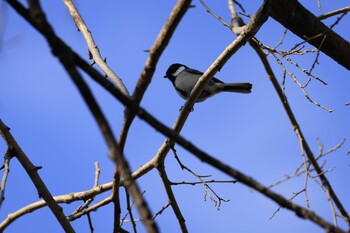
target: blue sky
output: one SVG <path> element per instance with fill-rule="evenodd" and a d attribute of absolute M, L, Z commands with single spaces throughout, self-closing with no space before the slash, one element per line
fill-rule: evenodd
<path fill-rule="evenodd" d="M 39 173 L 54 196 L 91 189 L 94 181 L 94 162 L 99 161 L 101 170 L 100 184 L 111 181 L 114 167 L 107 155 L 108 151 L 95 122 L 74 85 L 50 50 L 43 37 L 9 7 L 2 3 L 9 15 L 0 53 L 0 117 L 9 127 L 20 146 L 35 165 L 43 166 Z M 253 82 L 253 92 L 249 95 L 223 93 L 195 106 L 181 134 L 210 154 L 267 185 L 283 178 L 285 174 L 292 174 L 302 161 L 298 142 L 283 108 L 254 51 L 247 44 L 237 52 L 216 76 L 226 82 Z M 134 4 L 124 1 L 105 1 L 101 3 L 76 1 L 77 6 L 93 35 L 102 55 L 106 57 L 109 65 L 123 80 L 127 88 L 132 92 L 148 55 L 144 50 L 150 48 L 176 1 L 153 0 Z M 240 184 L 212 184 L 215 190 L 223 199 L 230 199 L 229 203 L 223 203 L 219 212 L 208 198 L 204 202 L 204 188 L 200 186 L 173 186 L 190 232 L 304 232 L 324 232 L 321 228 L 308 221 L 299 219 L 292 211 L 280 210 L 273 219 L 269 219 L 278 206 L 263 196 Z M 158 63 L 155 74 L 141 105 L 162 122 L 171 126 L 177 117 L 183 101 L 175 92 L 170 82 L 162 77 L 170 64 L 179 62 L 204 71 L 236 36 L 205 11 L 198 1 L 193 1 L 196 7 L 189 9 Z M 286 81 L 286 94 L 296 117 L 314 153 L 318 154 L 317 137 L 329 149 L 350 136 L 349 107 L 344 106 L 350 99 L 348 88 L 350 84 L 349 72 L 322 53 L 314 73 L 329 84 L 325 86 L 315 80 L 310 83 L 307 90 L 312 99 L 335 111 L 329 113 L 310 103 L 290 77 Z M 152 158 L 165 138 L 140 119 L 136 119 L 130 130 L 125 150 L 126 157 L 134 170 Z M 17 160 L 12 160 L 6 191 L 6 199 L 0 211 L 0 222 L 10 213 L 39 199 L 34 187 Z M 62 1 L 43 1 L 43 7 L 50 22 L 59 36 L 83 57 L 87 59 L 87 48 L 82 36 L 77 30 Z M 342 148 L 327 156 L 326 169 L 334 169 L 327 176 L 346 208 L 350 207 L 348 178 L 350 172 L 348 151 L 350 146 L 347 140 Z M 48 209 L 44 208 L 22 218 L 11 225 L 6 232 L 61 232 L 59 225 Z M 113 128 L 115 135 L 119 134 L 123 117 L 123 106 L 87 77 L 88 82 Z M 154 213 L 168 202 L 163 187 L 156 171 L 152 171 L 138 181 Z M 309 180 L 308 192 L 311 208 L 330 222 L 332 217 L 326 195 L 314 181 Z M 180 147 L 176 147 L 183 163 L 201 175 L 212 175 L 213 179 L 226 180 L 230 178 L 198 160 Z M 281 39 L 284 28 L 270 18 L 257 34 L 257 38 L 265 44 L 273 46 Z M 111 232 L 113 224 L 113 206 L 106 206 L 91 214 L 96 232 Z M 195 177 L 181 170 L 170 153 L 165 163 L 170 179 L 174 181 L 196 181 Z M 179 227 L 170 207 L 156 219 L 162 232 L 179 232 Z M 273 189 L 288 198 L 303 188 L 305 177 L 300 176 Z M 322 10 L 317 9 L 317 1 L 308 1 L 306 6 L 317 15 L 346 6 L 347 1 L 322 1 Z M 207 0 L 207 4 L 219 15 L 229 22 L 230 16 L 226 1 Z M 346 39 L 350 39 L 349 18 L 347 15 L 334 30 Z M 294 58 L 303 68 L 310 68 L 315 58 L 315 54 Z M 89 227 L 84 217 L 72 223 L 77 232 L 87 232 Z M 289 32 L 281 49 L 288 49 L 301 40 Z M 248 14 L 254 14 L 260 3 L 242 2 Z M 282 82 L 282 71 L 271 56 L 269 58 L 278 79 Z M 71 214 L 81 201 L 68 205 L 62 205 L 66 214 Z M 288 65 L 289 69 L 304 83 L 308 78 L 302 73 Z M 304 194 L 294 199 L 297 204 L 305 205 Z M 6 153 L 5 143 L 0 139 L 0 153 Z M 334 22 L 335 18 L 324 21 L 328 26 Z M 124 195 L 121 209 L 125 213 Z M 339 225 L 345 228 L 344 222 L 339 219 Z M 126 222 L 125 227 L 129 230 L 131 225 Z M 139 232 L 145 231 L 140 223 Z M 95 199 L 101 200 L 106 194 Z"/>

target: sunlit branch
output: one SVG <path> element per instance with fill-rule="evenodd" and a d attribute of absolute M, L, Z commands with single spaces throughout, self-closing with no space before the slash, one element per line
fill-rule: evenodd
<path fill-rule="evenodd" d="M 54 215 L 62 227 L 65 231 L 71 233 L 75 232 L 73 228 L 69 222 L 66 218 L 64 213 L 61 207 L 57 203 L 54 199 L 43 181 L 39 175 L 37 170 L 40 168 L 34 166 L 27 156 L 22 150 L 14 138 L 11 134 L 8 127 L 3 123 L 0 118 L 0 135 L 2 136 L 10 150 L 11 156 L 17 158 L 20 163 L 25 170 L 35 186 L 40 198 L 43 198 Z"/>
<path fill-rule="evenodd" d="M 321 20 L 323 20 L 330 17 L 340 14 L 346 13 L 350 11 L 350 6 L 349 6 L 339 9 L 329 12 L 326 13 L 318 16 L 317 18 Z"/>
<path fill-rule="evenodd" d="M 7 179 L 10 171 L 10 168 L 11 152 L 10 148 L 8 148 L 5 154 L 4 158 L 4 162 L 0 169 L 1 170 L 3 169 L 4 171 L 2 179 L 0 186 L 0 210 L 2 205 L 5 198 L 5 191 Z"/>
<path fill-rule="evenodd" d="M 88 47 L 89 53 L 91 53 L 93 61 L 97 64 L 106 75 L 107 77 L 111 79 L 114 84 L 120 89 L 122 93 L 128 96 L 129 96 L 129 93 L 127 89 L 122 81 L 113 71 L 107 64 L 105 60 L 106 59 L 103 59 L 90 31 L 75 6 L 72 0 L 63 0 L 76 25 L 79 30 L 83 35 L 85 40 Z"/>

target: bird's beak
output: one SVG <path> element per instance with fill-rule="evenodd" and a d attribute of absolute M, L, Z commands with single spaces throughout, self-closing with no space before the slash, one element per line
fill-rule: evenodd
<path fill-rule="evenodd" d="M 166 75 L 162 78 L 169 78 L 168 75 Z"/>

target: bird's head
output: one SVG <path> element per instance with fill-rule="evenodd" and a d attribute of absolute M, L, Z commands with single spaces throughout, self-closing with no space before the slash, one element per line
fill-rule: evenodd
<path fill-rule="evenodd" d="M 182 64 L 176 63 L 169 66 L 169 67 L 166 72 L 166 75 L 163 77 L 166 78 L 173 79 L 177 77 L 183 70 L 187 68 L 188 67 Z"/>

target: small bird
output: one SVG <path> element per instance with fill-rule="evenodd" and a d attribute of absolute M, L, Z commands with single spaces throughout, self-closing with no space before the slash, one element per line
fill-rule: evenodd
<path fill-rule="evenodd" d="M 192 69 L 182 64 L 176 63 L 170 66 L 166 72 L 164 78 L 168 78 L 172 83 L 176 90 L 179 96 L 186 100 L 189 96 L 192 90 L 199 79 L 204 73 L 197 70 Z M 223 92 L 250 93 L 251 93 L 252 84 L 247 82 L 243 83 L 225 83 L 218 79 L 213 77 L 205 87 L 200 95 L 196 101 L 197 102 L 201 102 L 210 97 L 218 93 Z"/>

